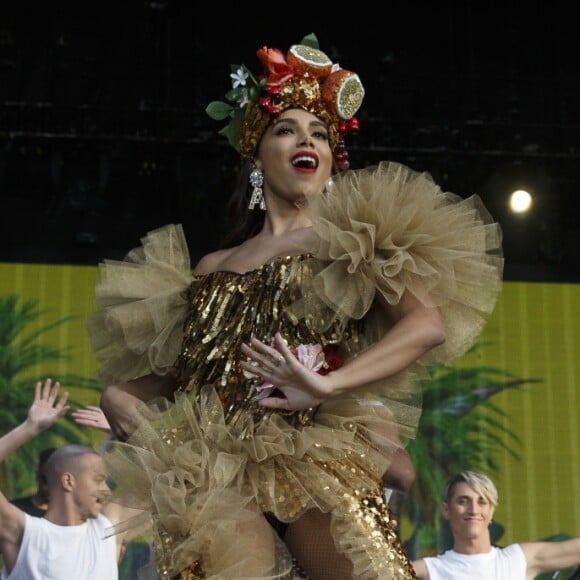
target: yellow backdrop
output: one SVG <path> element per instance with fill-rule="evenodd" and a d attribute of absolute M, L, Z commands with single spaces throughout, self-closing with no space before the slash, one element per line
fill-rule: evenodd
<path fill-rule="evenodd" d="M 521 460 L 514 460 L 509 454 L 501 452 L 497 457 L 501 474 L 495 478 L 500 492 L 500 503 L 495 519 L 506 527 L 506 532 L 500 541 L 502 545 L 515 541 L 541 538 L 560 533 L 580 534 L 580 436 L 578 380 L 580 375 L 580 285 L 508 282 L 504 284 L 496 310 L 484 330 L 482 340 L 491 344 L 463 358 L 458 364 L 464 366 L 487 365 L 504 369 L 522 378 L 540 379 L 542 381 L 496 395 L 492 401 L 506 412 L 505 424 L 522 439 L 523 445 L 517 448 Z M 17 264 L 0 264 L 0 295 L 17 294 L 24 300 L 35 299 L 46 313 L 38 324 L 45 324 L 67 315 L 76 316 L 72 322 L 58 326 L 42 338 L 48 345 L 71 349 L 70 360 L 34 368 L 31 374 L 31 381 L 47 376 L 56 379 L 66 372 L 94 378 L 96 367 L 85 332 L 86 316 L 94 310 L 93 290 L 97 274 L 97 267 Z M 86 404 L 95 404 L 95 395 L 87 392 Z"/>

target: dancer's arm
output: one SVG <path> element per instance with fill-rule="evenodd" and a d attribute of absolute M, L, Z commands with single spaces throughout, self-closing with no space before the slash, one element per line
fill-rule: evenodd
<path fill-rule="evenodd" d="M 60 383 L 57 382 L 53 384 L 51 379 L 46 379 L 43 385 L 40 381 L 36 383 L 34 400 L 30 407 L 25 421 L 0 438 L 0 462 L 36 436 L 53 425 L 66 414 L 70 407 L 66 405 L 68 398 L 68 393 L 63 393 L 59 398 Z M 9 502 L 2 492 L 0 492 L 0 550 L 8 570 L 12 569 L 18 555 L 24 529 L 25 516 L 24 512 Z"/>
<path fill-rule="evenodd" d="M 520 545 L 526 557 L 528 574 L 538 575 L 549 572 L 554 572 L 580 565 L 580 537 L 576 537 L 568 540 L 551 542 L 522 542 Z"/>

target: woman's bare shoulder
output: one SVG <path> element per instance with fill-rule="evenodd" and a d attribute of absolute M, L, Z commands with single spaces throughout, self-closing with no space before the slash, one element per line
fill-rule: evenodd
<path fill-rule="evenodd" d="M 195 275 L 205 275 L 219 270 L 221 265 L 227 260 L 234 250 L 236 248 L 229 248 L 215 251 L 205 255 L 201 258 L 195 267 L 193 273 Z"/>
<path fill-rule="evenodd" d="M 282 236 L 276 236 L 256 235 L 233 247 L 212 252 L 201 258 L 194 270 L 194 275 L 206 275 L 218 271 L 224 271 L 240 273 L 246 273 L 260 267 L 278 257 L 303 254 L 313 233 L 311 226 L 294 231 Z"/>

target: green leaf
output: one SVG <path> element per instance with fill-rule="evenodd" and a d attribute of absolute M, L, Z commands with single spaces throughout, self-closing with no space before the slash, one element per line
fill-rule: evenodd
<path fill-rule="evenodd" d="M 248 72 L 249 76 L 248 80 L 250 81 L 249 85 L 256 87 L 260 89 L 265 86 L 267 82 L 265 78 L 258 78 L 258 80 L 248 68 L 244 69 Z"/>
<path fill-rule="evenodd" d="M 206 114 L 213 119 L 218 121 L 223 120 L 229 117 L 234 109 L 231 105 L 222 101 L 213 101 L 209 103 L 205 110 Z"/>
<path fill-rule="evenodd" d="M 239 152 L 240 140 L 240 125 L 235 123 L 236 122 L 232 120 L 230 124 L 220 130 L 218 133 L 226 137 L 229 143 L 235 150 Z"/>
<path fill-rule="evenodd" d="M 261 87 L 254 87 L 253 85 L 250 89 L 249 94 L 249 101 L 252 102 L 256 102 L 259 100 L 261 91 Z"/>
<path fill-rule="evenodd" d="M 315 49 L 319 49 L 319 42 L 316 35 L 314 33 L 310 33 L 301 40 L 299 44 L 305 45 Z"/>

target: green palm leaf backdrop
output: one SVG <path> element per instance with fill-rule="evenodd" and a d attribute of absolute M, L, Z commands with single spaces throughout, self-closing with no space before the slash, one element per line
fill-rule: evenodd
<path fill-rule="evenodd" d="M 446 533 L 437 516 L 446 474 L 465 468 L 482 469 L 493 475 L 501 494 L 495 520 L 501 523 L 501 545 L 525 539 L 537 539 L 564 534 L 576 535 L 580 529 L 580 502 L 572 501 L 580 495 L 580 433 L 578 384 L 580 376 L 580 285 L 505 282 L 496 309 L 484 329 L 478 345 L 452 366 L 431 369 L 433 381 L 424 390 L 424 410 L 417 439 L 408 446 L 417 471 L 417 480 L 401 505 L 401 535 L 410 548 L 418 553 L 443 547 Z M 21 420 L 35 380 L 47 376 L 61 380 L 79 404 L 95 404 L 98 400 L 95 363 L 85 332 L 85 319 L 94 309 L 93 295 L 97 267 L 17 264 L 0 264 L 0 297 L 16 296 L 20 315 L 27 320 L 21 330 L 27 339 L 11 352 L 1 353 L 8 373 L 0 378 L 0 432 Z M 65 428 L 50 435 L 69 439 L 82 433 L 72 430 L 69 419 Z M 91 430 L 83 433 L 98 444 L 103 435 Z M 11 467 L 20 474 L 28 459 Z M 1 331 L 5 337 L 14 336 L 15 328 Z M 26 480 L 19 476 L 13 480 L 16 487 Z M 24 346 L 39 350 L 23 352 Z"/>
<path fill-rule="evenodd" d="M 43 335 L 72 321 L 73 317 L 67 316 L 47 322 L 43 322 L 49 313 L 39 308 L 37 300 L 22 300 L 15 294 L 0 296 L 0 394 L 2 401 L 0 408 L 1 434 L 19 425 L 26 416 L 32 400 L 36 381 L 30 377 L 30 371 L 40 365 L 65 364 L 69 357 L 70 348 L 60 348 L 42 342 Z M 60 421 L 54 427 L 26 445 L 17 453 L 7 458 L 0 466 L 0 484 L 5 494 L 10 497 L 32 494 L 36 489 L 35 468 L 39 450 L 48 447 L 58 447 L 68 442 L 92 444 L 88 429 L 77 426 L 73 421 Z M 58 377 L 70 392 L 69 405 L 77 408 L 86 405 L 87 396 L 91 394 L 98 397 L 101 387 L 95 379 L 75 375 L 69 372 L 61 372 Z"/>

